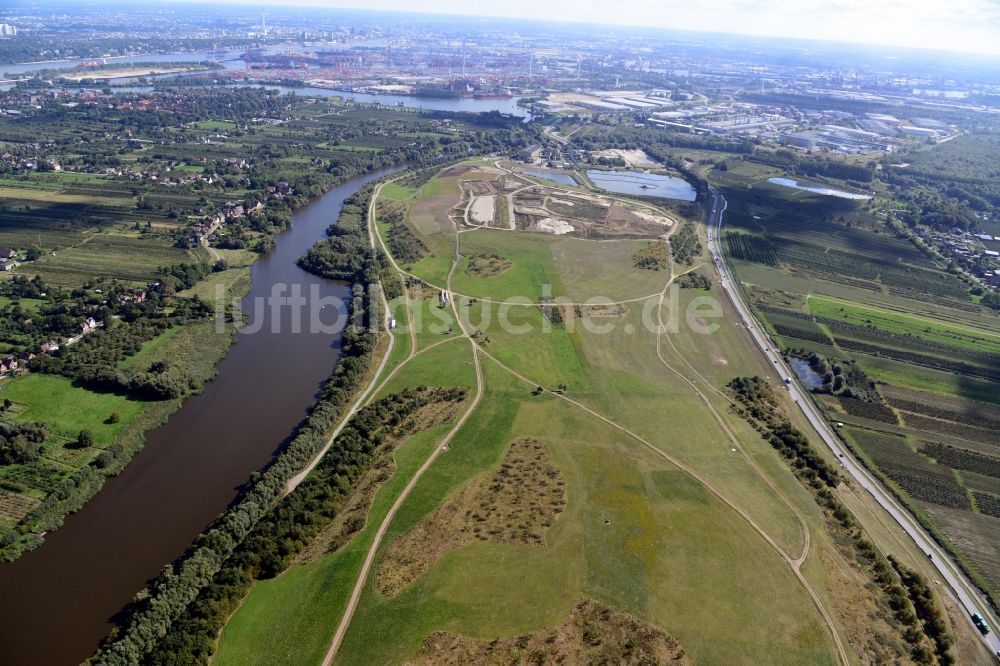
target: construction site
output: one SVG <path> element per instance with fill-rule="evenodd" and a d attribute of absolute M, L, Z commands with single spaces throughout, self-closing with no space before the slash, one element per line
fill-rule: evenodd
<path fill-rule="evenodd" d="M 665 212 L 653 205 L 623 198 L 591 193 L 581 189 L 548 185 L 515 170 L 503 171 L 495 169 L 496 178 L 484 178 L 485 171 L 475 171 L 476 178 L 460 179 L 461 197 L 449 214 L 457 227 L 514 230 L 597 239 L 632 238 L 646 238 L 664 235 L 669 229 L 673 221 Z"/>

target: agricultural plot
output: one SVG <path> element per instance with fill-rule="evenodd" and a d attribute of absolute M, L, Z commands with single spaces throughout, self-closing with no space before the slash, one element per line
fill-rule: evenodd
<path fill-rule="evenodd" d="M 848 433 L 883 472 L 909 494 L 918 500 L 959 509 L 971 509 L 967 493 L 959 484 L 950 468 L 937 464 L 913 450 L 905 438 L 898 436 L 863 429 L 851 428 Z"/>
<path fill-rule="evenodd" d="M 989 515 L 956 509 L 934 504 L 926 504 L 921 505 L 946 536 L 972 563 L 982 574 L 994 590 L 1000 585 L 1000 518 Z"/>
<path fill-rule="evenodd" d="M 971 301 L 966 285 L 935 265 L 907 241 L 886 233 L 882 222 L 856 203 L 805 196 L 794 198 L 753 181 L 751 189 L 735 185 L 725 193 L 730 203 L 725 246 L 737 276 L 746 284 L 759 315 L 784 347 L 816 352 L 830 359 L 854 359 L 877 384 L 881 401 L 862 400 L 849 396 L 819 398 L 830 418 L 861 426 L 844 428 L 846 435 L 899 491 L 921 507 L 995 596 L 1000 587 L 991 514 L 999 482 L 995 462 L 1000 459 L 996 397 L 1000 379 L 1000 327 L 995 316 Z"/>
<path fill-rule="evenodd" d="M 150 239 L 113 234 L 89 234 L 75 245 L 42 257 L 37 261 L 18 267 L 17 272 L 29 275 L 40 275 L 47 282 L 68 287 L 75 286 L 102 276 L 142 285 L 157 280 L 161 268 L 192 261 L 194 257 L 193 251 L 178 249 L 167 239 Z"/>

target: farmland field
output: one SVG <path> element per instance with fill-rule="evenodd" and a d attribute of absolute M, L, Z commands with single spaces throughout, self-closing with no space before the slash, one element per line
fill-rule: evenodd
<path fill-rule="evenodd" d="M 804 195 L 793 203 L 770 186 L 756 184 L 727 192 L 730 204 L 726 249 L 736 274 L 746 286 L 759 315 L 785 349 L 856 362 L 869 377 L 882 400 L 877 404 L 858 399 L 818 397 L 831 419 L 854 424 L 843 431 L 855 448 L 922 517 L 931 523 L 994 601 L 1000 598 L 1000 553 L 996 549 L 993 494 L 1000 484 L 1000 441 L 997 437 L 997 397 L 1000 384 L 1000 318 L 973 302 L 965 285 L 903 239 L 891 234 L 870 206 Z M 729 173 L 722 180 L 746 182 Z"/>

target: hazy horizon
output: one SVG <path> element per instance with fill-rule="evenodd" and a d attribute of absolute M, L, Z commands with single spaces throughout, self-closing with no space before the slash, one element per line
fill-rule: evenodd
<path fill-rule="evenodd" d="M 926 0 L 835 0 L 829 1 L 803 0 L 792 5 L 778 0 L 704 0 L 694 5 L 669 4 L 648 0 L 623 0 L 614 3 L 614 12 L 609 16 L 607 3 L 602 0 L 557 0 L 541 5 L 524 0 L 511 0 L 500 5 L 479 0 L 436 0 L 415 6 L 402 0 L 301 0 L 279 1 L 214 0 L 220 3 L 267 7 L 313 7 L 329 9 L 347 9 L 583 23 L 766 37 L 827 41 L 1000 56 L 1000 6 L 987 0 L 960 0 L 945 5 Z M 199 0 L 173 0 L 177 2 L 193 2 Z"/>

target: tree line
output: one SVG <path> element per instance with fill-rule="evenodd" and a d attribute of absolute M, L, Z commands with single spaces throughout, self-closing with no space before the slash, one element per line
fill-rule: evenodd
<path fill-rule="evenodd" d="M 937 604 L 924 580 L 892 556 L 886 558 L 868 538 L 851 512 L 833 492 L 840 482 L 839 472 L 812 449 L 803 433 L 793 426 L 786 416 L 778 412 L 776 396 L 770 383 L 759 377 L 735 377 L 729 384 L 736 397 L 735 411 L 764 436 L 790 463 L 794 472 L 809 490 L 830 521 L 830 529 L 840 530 L 843 536 L 834 535 L 834 541 L 842 548 L 851 548 L 858 565 L 871 568 L 867 571 L 885 596 L 890 610 L 902 626 L 901 632 L 910 649 L 910 656 L 919 664 L 954 664 L 954 655 L 950 649 L 953 641 L 941 617 Z"/>
<path fill-rule="evenodd" d="M 129 322 L 111 319 L 106 326 L 85 336 L 72 346 L 63 346 L 54 353 L 37 355 L 29 364 L 30 369 L 37 372 L 62 375 L 91 390 L 117 392 L 143 399 L 162 400 L 179 397 L 194 388 L 189 377 L 174 369 L 166 362 L 157 362 L 144 369 L 122 368 L 121 362 L 140 351 L 144 344 L 172 327 L 209 317 L 212 313 L 211 306 L 198 298 L 178 299 L 175 310 L 169 316 L 145 317 Z"/>
<path fill-rule="evenodd" d="M 199 536 L 183 556 L 166 567 L 127 611 L 124 621 L 105 641 L 91 660 L 96 664 L 140 664 L 156 649 L 166 629 L 185 614 L 189 605 L 213 579 L 236 549 L 270 511 L 283 493 L 288 480 L 302 469 L 325 445 L 328 432 L 346 409 L 370 368 L 372 353 L 378 341 L 377 325 L 380 319 L 367 312 L 366 299 L 355 297 L 349 307 L 350 324 L 344 330 L 341 349 L 342 355 L 329 379 L 325 382 L 318 399 L 290 442 L 265 469 L 252 475 L 245 492 Z M 340 439 L 327 453 L 336 471 L 330 486 L 346 491 L 362 471 L 370 453 L 359 439 Z M 376 283 L 381 267 L 375 254 L 368 252 L 360 259 L 347 253 L 338 257 L 327 255 L 331 270 L 365 278 L 361 284 L 370 287 Z M 358 247 L 356 240 L 365 234 L 359 224 L 346 222 L 330 226 L 352 238 L 348 252 Z M 372 187 L 368 185 L 366 195 L 359 192 L 341 211 L 341 218 L 358 214 L 357 206 L 371 195 Z M 369 320 L 374 326 L 357 325 L 359 321 Z"/>
<path fill-rule="evenodd" d="M 360 476 L 370 468 L 379 447 L 393 445 L 418 427 L 412 416 L 425 405 L 464 401 L 467 393 L 466 389 L 421 387 L 407 389 L 382 399 L 358 412 L 317 467 L 294 492 L 284 497 L 265 515 L 183 613 L 168 629 L 165 636 L 144 656 L 143 663 L 169 665 L 205 663 L 213 654 L 219 633 L 256 580 L 274 577 L 286 569 L 295 558 L 342 509 L 349 494 Z"/>
<path fill-rule="evenodd" d="M 37 422 L 18 424 L 0 420 L 0 465 L 22 464 L 32 462 L 38 459 L 41 454 L 41 447 L 48 434 L 47 424 Z M 4 403 L 4 412 L 8 407 L 7 403 Z"/>
<path fill-rule="evenodd" d="M 815 487 L 827 486 L 835 489 L 840 482 L 840 473 L 815 451 L 804 434 L 793 425 L 777 408 L 777 399 L 769 382 L 757 376 L 734 378 L 728 385 L 735 395 L 737 402 L 736 411 L 753 425 L 764 438 L 787 459 L 797 474 L 805 478 Z"/>

